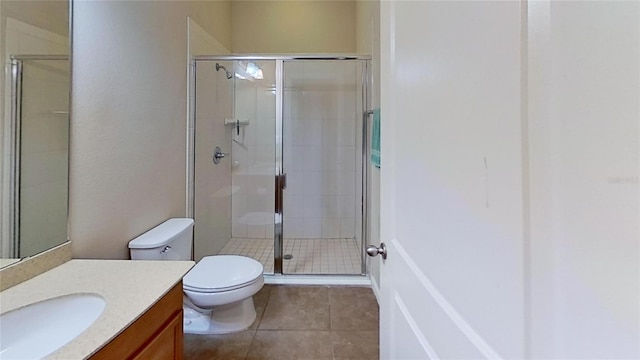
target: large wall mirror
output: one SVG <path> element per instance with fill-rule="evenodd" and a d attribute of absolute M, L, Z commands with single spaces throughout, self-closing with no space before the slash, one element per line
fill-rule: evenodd
<path fill-rule="evenodd" d="M 1 0 L 0 5 L 0 57 L 3 63 L 0 110 L 2 124 L 0 140 L 0 180 L 1 220 L 0 266 L 8 264 L 18 259 L 31 256 L 67 241 L 68 198 L 70 58 L 69 26 L 70 22 L 70 0 Z"/>

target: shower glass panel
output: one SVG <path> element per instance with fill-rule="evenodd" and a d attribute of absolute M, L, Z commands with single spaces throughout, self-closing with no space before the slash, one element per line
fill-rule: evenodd
<path fill-rule="evenodd" d="M 233 61 L 223 61 L 217 62 L 203 61 L 195 63 L 195 86 L 194 117 L 194 170 L 193 200 L 195 225 L 194 230 L 194 257 L 196 262 L 205 256 L 217 254 L 231 238 L 231 199 L 234 190 L 231 177 L 232 162 L 230 157 L 221 158 L 218 163 L 214 164 L 214 152 L 217 146 L 224 153 L 231 153 L 231 129 L 224 124 L 226 118 L 232 118 L 234 109 L 234 78 L 228 79 L 225 72 L 216 70 L 216 64 L 224 66 L 229 69 L 233 68 Z"/>
<path fill-rule="evenodd" d="M 194 161 L 192 201 L 195 221 L 195 259 L 218 254 L 231 254 L 252 257 L 262 263 L 266 274 L 322 274 L 359 275 L 364 273 L 363 230 L 367 228 L 362 215 L 367 209 L 362 189 L 366 181 L 365 165 L 367 149 L 363 116 L 367 101 L 368 59 L 318 59 L 283 57 L 263 58 L 202 56 L 194 61 L 192 84 L 193 145 Z M 216 159 L 215 148 L 220 151 Z"/>
<path fill-rule="evenodd" d="M 47 55 L 26 55 L 13 57 L 11 63 L 12 76 L 11 105 L 12 118 L 5 128 L 4 140 L 12 147 L 5 158 L 4 178 L 8 179 L 7 184 L 13 188 L 8 192 L 10 200 L 9 215 L 13 222 L 9 227 L 12 232 L 12 241 L 3 241 L 3 249 L 4 257 L 21 257 L 30 256 L 57 245 L 67 240 L 68 187 L 69 107 L 69 62 L 67 56 Z M 8 243 L 13 254 L 9 254 L 6 247 Z"/>
<path fill-rule="evenodd" d="M 287 186 L 283 193 L 284 201 L 284 217 L 283 272 L 295 274 L 362 274 L 362 153 L 363 75 L 366 70 L 366 62 L 362 60 L 294 60 L 284 62 L 283 147 L 283 168 L 287 175 Z"/>
<path fill-rule="evenodd" d="M 193 195 L 195 226 L 194 232 L 195 256 L 196 261 L 207 255 L 224 254 L 234 254 L 252 257 L 264 264 L 264 273 L 273 273 L 274 242 L 275 172 L 275 121 L 276 117 L 275 74 L 275 61 L 224 60 L 195 60 L 195 98 L 194 103 L 195 135 L 194 191 Z M 214 164 L 216 146 L 220 148 L 219 162 Z"/>
<path fill-rule="evenodd" d="M 276 96 L 275 91 L 275 61 L 255 61 L 241 60 L 234 63 L 236 81 L 235 98 L 235 115 L 236 125 L 232 125 L 232 177 L 233 187 L 238 190 L 232 195 L 232 240 L 228 245 L 224 252 L 249 256 L 263 263 L 265 273 L 274 273 L 274 259 L 275 155 Z"/>

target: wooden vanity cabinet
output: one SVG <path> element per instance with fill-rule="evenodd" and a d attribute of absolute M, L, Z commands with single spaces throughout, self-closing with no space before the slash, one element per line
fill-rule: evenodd
<path fill-rule="evenodd" d="M 183 360 L 183 313 L 182 309 L 183 297 L 182 281 L 173 288 L 145 313 L 115 338 L 90 357 L 91 360 L 101 360 L 126 359 L 145 360 L 149 359 L 158 360 Z"/>

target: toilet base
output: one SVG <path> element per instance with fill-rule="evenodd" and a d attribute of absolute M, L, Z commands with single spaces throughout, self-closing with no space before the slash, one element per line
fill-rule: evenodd
<path fill-rule="evenodd" d="M 191 334 L 222 334 L 240 331 L 247 329 L 254 321 L 256 317 L 256 312 L 252 296 L 246 299 L 233 303 L 214 307 L 212 310 L 203 312 L 201 309 L 195 309 L 185 303 L 183 306 L 184 314 L 183 329 L 184 333 Z"/>

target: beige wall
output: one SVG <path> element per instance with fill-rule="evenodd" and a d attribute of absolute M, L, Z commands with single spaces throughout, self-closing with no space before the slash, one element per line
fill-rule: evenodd
<path fill-rule="evenodd" d="M 362 54 L 368 54 L 372 56 L 374 48 L 374 40 L 377 41 L 373 36 L 378 26 L 377 22 L 379 21 L 379 0 L 355 0 L 356 7 L 355 24 L 356 48 L 356 52 Z"/>
<path fill-rule="evenodd" d="M 71 134 L 70 215 L 69 230 L 75 258 L 127 258 L 129 240 L 170 217 L 185 216 L 186 89 L 187 15 L 192 18 L 225 47 L 239 53 L 356 53 L 356 3 L 352 1 L 237 1 L 106 2 L 74 2 L 74 43 L 73 98 Z"/>
<path fill-rule="evenodd" d="M 168 2 L 126 1 L 92 2 L 78 1 L 74 3 L 73 54 L 73 95 L 71 137 L 70 186 L 70 216 L 69 229 L 75 258 L 128 258 L 128 241 L 170 217 L 185 216 L 185 207 L 187 56 L 187 15 L 191 17 L 226 46 L 230 44 L 228 28 L 214 19 L 230 19 L 230 6 L 221 2 L 197 2 L 174 1 Z"/>
<path fill-rule="evenodd" d="M 232 52 L 237 53 L 354 53 L 356 49 L 355 27 L 356 13 L 356 5 L 354 1 L 267 1 L 232 1 Z"/>
<path fill-rule="evenodd" d="M 231 23 L 232 19 L 231 12 L 231 0 L 195 1 L 181 0 L 189 3 L 189 16 L 200 26 L 207 32 L 215 37 L 215 39 L 227 49 L 231 49 L 232 38 L 231 35 Z"/>
<path fill-rule="evenodd" d="M 0 3 L 2 18 L 2 23 L 4 26 L 5 18 L 10 17 L 22 21 L 34 26 L 53 32 L 62 36 L 67 36 L 69 27 L 68 24 L 68 0 L 29 1 L 3 0 Z"/>

